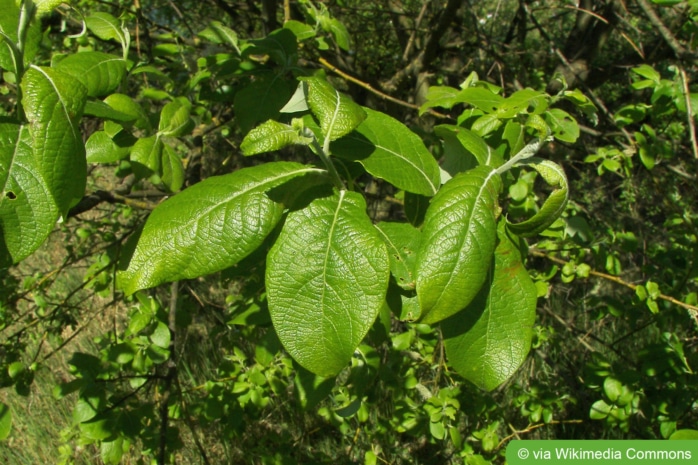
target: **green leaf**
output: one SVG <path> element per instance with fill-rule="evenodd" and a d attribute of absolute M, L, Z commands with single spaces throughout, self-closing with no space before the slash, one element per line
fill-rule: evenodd
<path fill-rule="evenodd" d="M 300 42 L 316 36 L 315 28 L 309 25 L 296 20 L 290 20 L 285 22 L 283 27 L 292 31 L 295 35 L 298 41 Z"/>
<path fill-rule="evenodd" d="M 85 190 L 86 176 L 85 150 L 78 122 L 81 116 L 86 99 L 86 88 L 70 76 L 52 69 L 32 66 L 26 73 L 22 81 L 23 103 L 27 118 L 38 171 L 44 178 L 59 210 L 64 214 L 75 203 L 82 198 Z"/>
<path fill-rule="evenodd" d="M 33 0 L 34 3 L 37 9 L 37 14 L 41 15 L 50 12 L 54 9 L 61 4 L 66 2 L 63 0 Z"/>
<path fill-rule="evenodd" d="M 668 438 L 671 440 L 698 440 L 698 430 L 690 429 L 681 429 L 676 431 Z"/>
<path fill-rule="evenodd" d="M 0 441 L 5 440 L 9 435 L 11 431 L 12 423 L 12 414 L 8 406 L 0 401 Z"/>
<path fill-rule="evenodd" d="M 320 78 L 312 77 L 307 77 L 300 80 L 308 83 L 307 101 L 312 113 L 318 118 L 324 137 L 330 140 L 335 140 L 348 134 L 359 126 L 366 118 L 366 112 L 348 96 L 335 90 L 328 82 Z"/>
<path fill-rule="evenodd" d="M 421 239 L 421 234 L 419 230 L 407 223 L 382 222 L 375 225 L 388 248 L 391 272 L 400 287 L 407 290 L 415 290 L 415 271 L 416 255 L 420 245 Z"/>
<path fill-rule="evenodd" d="M 134 122 L 135 127 L 149 131 L 153 129 L 147 114 L 140 105 L 127 95 L 117 93 L 110 95 L 104 99 L 104 103 L 119 112 L 128 115 Z"/>
<path fill-rule="evenodd" d="M 180 137 L 189 134 L 194 127 L 194 123 L 190 116 L 191 104 L 187 101 L 183 99 L 177 99 L 165 105 L 161 112 L 158 132 L 160 135 L 172 137 Z"/>
<path fill-rule="evenodd" d="M 553 136 L 562 141 L 573 143 L 577 140 L 580 134 L 579 126 L 576 120 L 568 113 L 560 109 L 555 108 L 548 111 L 544 114 L 544 118 L 550 127 Z"/>
<path fill-rule="evenodd" d="M 499 233 L 500 241 L 494 253 L 494 265 L 489 278 L 474 301 L 463 311 L 442 322 L 445 349 L 450 365 L 462 376 L 484 390 L 490 391 L 504 382 L 518 369 L 525 359 L 531 347 L 537 298 L 536 287 L 522 263 L 519 248 L 503 233 Z"/>
<path fill-rule="evenodd" d="M 109 465 L 116 465 L 120 464 L 125 451 L 128 450 L 129 442 L 123 438 L 120 437 L 112 441 L 103 441 L 100 445 L 100 457 L 104 464 Z"/>
<path fill-rule="evenodd" d="M 161 165 L 163 146 L 164 145 L 159 136 L 154 135 L 149 137 L 138 139 L 131 149 L 130 160 L 131 160 L 133 172 L 140 178 L 146 178 L 160 171 Z"/>
<path fill-rule="evenodd" d="M 152 287 L 164 282 L 198 277 L 230 267 L 259 247 L 280 219 L 285 207 L 269 198 L 267 191 L 291 179 L 307 174 L 324 172 L 319 169 L 289 162 L 277 162 L 239 170 L 231 174 L 209 178 L 186 189 L 159 205 L 150 215 L 139 237 L 133 237 L 129 245 L 135 248 L 131 256 L 123 256 L 117 275 L 118 284 L 128 295 L 137 290 Z"/>
<path fill-rule="evenodd" d="M 170 330 L 167 325 L 162 322 L 158 321 L 156 326 L 153 332 L 150 337 L 151 342 L 157 346 L 163 349 L 168 349 L 170 344 L 171 339 L 171 335 Z"/>
<path fill-rule="evenodd" d="M 103 131 L 95 131 L 88 139 L 85 146 L 86 150 L 86 158 L 88 163 L 110 163 L 118 161 L 128 157 L 131 147 L 129 146 L 120 146 L 108 135 Z"/>
<path fill-rule="evenodd" d="M 351 42 L 350 36 L 344 24 L 335 18 L 331 18 L 328 22 L 329 30 L 336 42 L 339 47 L 343 50 L 348 51 L 350 50 Z"/>
<path fill-rule="evenodd" d="M 130 41 L 130 36 L 127 28 L 123 27 L 121 23 L 114 17 L 110 14 L 105 12 L 96 12 L 85 18 L 85 22 L 88 29 L 99 38 L 103 40 L 114 40 L 120 43 L 124 52 L 124 56 L 126 56 Z"/>
<path fill-rule="evenodd" d="M 448 109 L 461 102 L 459 98 L 461 90 L 456 88 L 445 86 L 433 86 L 428 88 L 426 99 L 428 100 L 420 107 L 419 112 L 420 116 L 425 113 L 429 109 L 435 107 L 440 107 Z"/>
<path fill-rule="evenodd" d="M 135 118 L 125 113 L 116 110 L 104 102 L 100 101 L 90 100 L 86 102 L 84 109 L 84 115 L 94 116 L 102 119 L 119 122 L 125 124 L 134 122 Z"/>
<path fill-rule="evenodd" d="M 316 199 L 305 208 L 289 213 L 279 237 L 268 255 L 266 277 L 267 297 L 274 327 L 285 348 L 296 361 L 310 371 L 324 377 L 334 376 L 346 366 L 359 344 L 373 324 L 384 301 L 388 285 L 389 261 L 386 247 L 367 215 L 364 198 L 355 192 L 341 191 L 329 197 Z"/>
<path fill-rule="evenodd" d="M 361 163 L 368 172 L 378 178 L 384 179 L 397 187 L 406 191 L 427 196 L 434 196 L 440 185 L 439 166 L 418 136 L 397 120 L 378 111 L 364 108 L 367 118 L 352 132 L 331 144 L 331 153 L 340 157 Z"/>
<path fill-rule="evenodd" d="M 484 165 L 497 167 L 503 163 L 502 157 L 493 150 L 484 140 L 484 139 L 471 130 L 459 126 L 449 125 L 440 125 L 435 127 L 435 134 L 445 139 L 452 136 L 455 136 L 467 153 L 475 158 L 479 165 Z M 449 169 L 445 168 L 450 174 L 454 175 L 461 171 L 457 169 Z M 457 166 L 467 166 L 467 163 L 462 162 L 460 163 L 453 163 Z"/>
<path fill-rule="evenodd" d="M 118 88 L 126 73 L 126 61 L 120 57 L 100 52 L 92 51 L 73 54 L 67 56 L 58 63 L 54 68 L 76 79 L 84 85 L 87 91 L 89 97 L 101 97 L 109 94 Z"/>
<path fill-rule="evenodd" d="M 606 395 L 611 402 L 614 403 L 618 400 L 623 392 L 623 384 L 618 380 L 611 377 L 607 377 L 604 381 L 603 388 Z"/>
<path fill-rule="evenodd" d="M 268 54 L 274 62 L 284 68 L 288 68 L 294 65 L 297 60 L 298 45 L 294 33 L 287 29 L 282 28 L 271 32 L 267 37 L 248 41 L 251 47 L 244 49 L 244 55 L 255 54 L 261 55 Z"/>
<path fill-rule="evenodd" d="M 36 162 L 31 145 L 32 143 L 28 126 L 3 122 L 0 126 L 0 266 L 4 267 L 22 260 L 36 250 L 48 236 L 60 215 L 48 185 L 41 174 Z"/>
<path fill-rule="evenodd" d="M 461 91 L 458 96 L 458 101 L 466 103 L 480 109 L 486 113 L 490 113 L 497 112 L 499 108 L 503 103 L 505 99 L 488 88 L 482 87 L 470 87 Z"/>
<path fill-rule="evenodd" d="M 0 27 L 0 31 L 6 36 L 15 44 L 18 42 L 18 33 L 20 13 L 19 2 L 15 0 L 0 0 Z M 38 50 L 42 37 L 41 21 L 31 21 L 27 33 L 26 41 L 23 56 L 23 60 L 25 65 L 31 62 Z M 9 44 L 0 35 L 0 68 L 17 73 L 14 61 L 13 53 Z"/>
<path fill-rule="evenodd" d="M 218 21 L 212 21 L 207 28 L 200 32 L 198 35 L 218 44 L 226 44 L 231 46 L 240 54 L 238 35 L 232 30 Z"/>
<path fill-rule="evenodd" d="M 243 140 L 240 146 L 241 151 L 247 156 L 279 150 L 290 145 L 307 145 L 311 143 L 313 139 L 300 134 L 299 130 L 290 125 L 284 124 L 273 120 L 269 120 L 248 133 Z"/>
<path fill-rule="evenodd" d="M 496 241 L 497 198 L 502 188 L 501 179 L 491 167 L 479 166 L 470 171 L 458 174 L 443 186 L 433 199 L 427 211 L 423 227 L 422 244 L 417 256 L 417 293 L 422 311 L 422 322 L 432 324 L 451 316 L 467 306 L 477 294 L 486 279 Z"/>
<path fill-rule="evenodd" d="M 160 179 L 169 192 L 177 192 L 183 187 L 185 173 L 183 163 L 181 157 L 168 145 L 163 145 L 163 149 L 161 154 L 160 169 Z"/>
<path fill-rule="evenodd" d="M 497 118 L 512 118 L 519 114 L 539 114 L 546 110 L 548 106 L 548 96 L 542 92 L 528 88 L 516 91 L 509 97 L 500 102 L 497 108 Z"/>
<path fill-rule="evenodd" d="M 281 75 L 270 73 L 259 73 L 251 84 L 236 93 L 234 99 L 234 106 L 237 120 L 243 132 L 247 132 L 259 122 L 277 118 L 281 110 L 292 95 L 287 82 Z"/>
<path fill-rule="evenodd" d="M 589 414 L 590 419 L 595 420 L 602 420 L 606 418 L 612 413 L 613 407 L 609 405 L 603 400 L 597 400 L 592 406 L 590 410 L 590 416 Z"/>
<path fill-rule="evenodd" d="M 530 166 L 540 173 L 544 180 L 555 189 L 545 201 L 543 205 L 537 213 L 532 217 L 520 223 L 515 224 L 509 223 L 508 226 L 509 230 L 524 237 L 530 237 L 538 234 L 542 232 L 555 222 L 563 213 L 568 201 L 568 184 L 566 176 L 562 167 L 553 162 L 535 157 L 528 160 L 526 165 Z"/>

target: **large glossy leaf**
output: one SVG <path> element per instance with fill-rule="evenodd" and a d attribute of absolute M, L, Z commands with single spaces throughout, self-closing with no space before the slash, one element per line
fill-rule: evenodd
<path fill-rule="evenodd" d="M 456 313 L 468 305 L 477 294 L 486 279 L 496 241 L 497 198 L 501 188 L 501 180 L 492 167 L 478 166 L 472 170 L 459 174 L 446 183 L 432 200 L 424 219 L 422 242 L 417 258 L 416 275 L 416 289 L 422 313 L 422 322 L 431 324 L 442 320 Z"/>
<path fill-rule="evenodd" d="M 79 81 L 85 86 L 90 97 L 100 97 L 105 96 L 116 90 L 126 74 L 126 61 L 120 57 L 100 52 L 91 51 L 78 53 L 69 55 L 60 61 L 55 68 L 62 72 L 71 76 Z"/>
<path fill-rule="evenodd" d="M 357 161 L 373 176 L 384 179 L 397 187 L 406 191 L 427 196 L 434 196 L 440 185 L 439 166 L 418 136 L 397 120 L 387 115 L 364 107 L 367 117 L 353 132 L 335 141 L 331 146 L 332 153 L 345 159 Z"/>
<path fill-rule="evenodd" d="M 69 207 L 82 198 L 85 189 L 86 177 L 86 167 L 85 150 L 78 124 L 87 97 L 85 87 L 71 76 L 52 69 L 32 66 L 26 73 L 22 81 L 23 103 L 29 126 L 37 169 L 43 177 L 60 211 L 66 213 Z"/>
<path fill-rule="evenodd" d="M 492 390 L 508 379 L 520 366 L 530 350 L 537 298 L 535 285 L 532 281 L 522 263 L 519 248 L 504 234 L 500 234 L 500 241 L 495 251 L 493 268 L 487 281 L 474 301 L 463 311 L 442 322 L 442 330 L 449 364 L 462 376 L 484 390 Z"/>
<path fill-rule="evenodd" d="M 0 127 L 0 267 L 21 261 L 29 255 L 41 245 L 52 229 L 60 214 L 47 185 L 35 164 L 28 127 L 4 122 Z"/>
<path fill-rule="evenodd" d="M 547 183 L 555 188 L 546 200 L 538 212 L 532 217 L 520 223 L 512 224 L 508 224 L 508 227 L 511 231 L 524 237 L 531 237 L 545 230 L 561 216 L 567 204 L 569 192 L 568 183 L 566 176 L 562 167 L 551 161 L 533 157 L 525 164 L 536 169 Z"/>
<path fill-rule="evenodd" d="M 334 376 L 344 368 L 374 322 L 384 301 L 388 285 L 389 263 L 386 247 L 367 215 L 365 201 L 358 193 L 341 191 L 331 196 L 316 199 L 305 208 L 289 213 L 279 237 L 268 255 L 266 277 L 267 297 L 274 327 L 283 345 L 293 358 L 310 371 L 324 377 Z"/>
<path fill-rule="evenodd" d="M 324 137 L 334 140 L 348 134 L 359 126 L 366 118 L 366 112 L 348 96 L 336 90 L 325 80 L 314 77 L 302 78 L 308 85 L 307 101 L 313 114 L 318 118 Z"/>
<path fill-rule="evenodd" d="M 133 253 L 122 260 L 117 277 L 119 285 L 127 294 L 165 282 L 196 277 L 212 273 L 231 266 L 255 250 L 264 240 L 280 219 L 284 209 L 283 205 L 272 200 L 267 194 L 269 190 L 301 175 L 323 173 L 319 169 L 289 162 L 278 162 L 243 169 L 227 175 L 209 178 L 177 194 L 160 205 L 151 213 L 140 235 L 132 240 Z"/>

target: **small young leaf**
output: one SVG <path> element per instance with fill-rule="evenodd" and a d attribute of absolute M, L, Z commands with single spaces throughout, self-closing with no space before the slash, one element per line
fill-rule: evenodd
<path fill-rule="evenodd" d="M 133 125 L 138 128 L 143 130 L 150 131 L 153 129 L 147 114 L 140 105 L 127 95 L 117 93 L 110 95 L 104 99 L 104 103 L 119 112 L 128 115 L 134 121 Z"/>
<path fill-rule="evenodd" d="M 331 144 L 331 152 L 339 157 L 361 163 L 368 172 L 378 178 L 384 179 L 397 187 L 406 191 L 427 196 L 434 196 L 440 185 L 439 166 L 420 138 L 401 123 L 388 115 L 364 107 L 367 118 L 352 132 Z"/>
<path fill-rule="evenodd" d="M 285 348 L 296 361 L 311 372 L 324 377 L 334 376 L 346 366 L 354 352 L 373 324 L 384 301 L 388 285 L 389 265 L 387 249 L 366 213 L 364 198 L 355 192 L 341 191 L 329 197 L 316 199 L 306 207 L 289 213 L 279 237 L 268 255 L 266 275 L 267 297 L 274 327 Z"/>
<path fill-rule="evenodd" d="M 161 165 L 162 153 L 164 144 L 156 134 L 152 136 L 140 139 L 134 144 L 131 150 L 130 158 L 132 165 L 133 172 L 140 178 L 147 178 L 153 174 L 159 173 Z"/>
<path fill-rule="evenodd" d="M 7 405 L 1 402 L 0 403 L 0 441 L 5 440 L 9 435 L 11 431 L 12 423 L 12 413 Z"/>
<path fill-rule="evenodd" d="M 130 37 L 128 32 L 115 17 L 108 13 L 104 12 L 96 12 L 85 18 L 85 22 L 88 29 L 99 38 L 103 40 L 115 40 L 121 44 L 125 55 L 130 43 Z"/>
<path fill-rule="evenodd" d="M 407 223 L 382 222 L 375 225 L 388 248 L 391 272 L 400 287 L 407 290 L 415 290 L 415 269 L 416 256 L 421 240 L 421 234 L 419 230 Z"/>
<path fill-rule="evenodd" d="M 432 200 L 424 221 L 422 243 L 417 256 L 417 293 L 422 311 L 422 322 L 432 324 L 451 316 L 467 306 L 478 293 L 487 276 L 496 242 L 496 230 L 497 200 L 502 187 L 501 179 L 492 167 L 478 166 L 472 170 L 458 175 L 445 184 Z"/>
<path fill-rule="evenodd" d="M 179 137 L 186 135 L 194 128 L 194 123 L 190 116 L 191 105 L 186 101 L 178 99 L 168 103 L 163 108 L 160 115 L 159 134 L 164 136 Z"/>
<path fill-rule="evenodd" d="M 573 143 L 577 140 L 580 134 L 579 126 L 576 120 L 568 113 L 560 109 L 555 108 L 548 111 L 544 114 L 544 118 L 550 127 L 553 136 L 562 141 Z"/>
<path fill-rule="evenodd" d="M 301 135 L 297 129 L 290 125 L 284 124 L 273 120 L 269 120 L 248 133 L 243 140 L 240 146 L 242 153 L 247 156 L 279 150 L 290 145 L 307 145 L 312 142 L 312 138 Z"/>
<path fill-rule="evenodd" d="M 346 95 L 337 91 L 325 80 L 315 77 L 307 77 L 301 79 L 308 84 L 308 95 L 307 100 L 311 110 L 318 119 L 324 136 L 332 141 L 348 134 L 359 126 L 366 118 L 366 112 Z"/>
<path fill-rule="evenodd" d="M 160 179 L 169 192 L 176 192 L 180 190 L 184 182 L 184 166 L 181 158 L 170 146 L 163 144 L 163 149 L 161 154 L 160 169 Z"/>
<path fill-rule="evenodd" d="M 564 171 L 560 166 L 553 162 L 535 157 L 528 160 L 526 165 L 530 166 L 540 173 L 544 180 L 555 189 L 545 201 L 543 205 L 537 213 L 532 217 L 520 223 L 513 224 L 509 223 L 508 226 L 509 230 L 524 237 L 531 237 L 542 232 L 555 222 L 563 213 L 568 201 L 568 183 Z"/>
<path fill-rule="evenodd" d="M 476 159 L 479 165 L 484 165 L 491 166 L 496 168 L 503 163 L 501 156 L 494 151 L 482 138 L 474 132 L 463 127 L 451 125 L 440 125 L 435 127 L 435 134 L 443 138 L 455 136 L 465 150 Z M 450 174 L 455 175 L 458 171 L 452 172 L 451 170 L 447 170 Z"/>
<path fill-rule="evenodd" d="M 489 391 L 506 381 L 520 366 L 529 352 L 533 334 L 537 296 L 536 287 L 522 264 L 519 249 L 505 233 L 500 232 L 499 237 L 500 241 L 494 253 L 494 266 L 487 281 L 476 298 L 466 309 L 441 323 L 447 356 L 450 364 L 459 374 L 482 389 Z"/>
<path fill-rule="evenodd" d="M 184 190 L 158 206 L 150 215 L 139 237 L 133 237 L 129 243 L 134 253 L 122 257 L 117 277 L 118 285 L 128 294 L 169 281 L 198 277 L 230 267 L 259 247 L 281 218 L 284 206 L 268 198 L 267 191 L 292 179 L 306 174 L 323 172 L 319 169 L 289 162 L 277 162 L 243 169 L 227 175 L 212 177 Z"/>
<path fill-rule="evenodd" d="M 103 131 L 95 131 L 89 138 L 86 143 L 86 158 L 88 163 L 110 163 L 118 161 L 128 157 L 131 147 L 127 146 L 123 147 L 119 146 L 112 138 Z"/>

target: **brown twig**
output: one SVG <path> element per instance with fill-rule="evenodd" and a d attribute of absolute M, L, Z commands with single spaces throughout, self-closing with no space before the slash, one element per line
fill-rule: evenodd
<path fill-rule="evenodd" d="M 430 2 L 429 0 L 425 0 L 421 10 L 417 18 L 416 17 L 414 28 L 409 38 L 402 57 L 403 61 L 407 61 L 415 41 L 416 35 L 427 9 Z"/>
<path fill-rule="evenodd" d="M 547 423 L 540 423 L 528 426 L 528 427 L 522 430 L 515 430 L 513 426 L 509 425 L 513 432 L 513 433 L 507 436 L 500 441 L 496 449 L 500 449 L 503 445 L 515 437 L 518 438 L 520 434 L 525 434 L 533 431 L 542 427 L 553 425 L 566 424 L 581 424 L 585 421 L 580 419 L 576 419 L 574 420 L 554 420 Z"/>
<path fill-rule="evenodd" d="M 346 73 L 327 61 L 327 60 L 321 57 L 319 60 L 320 64 L 341 77 L 369 91 L 375 95 L 383 99 L 411 109 L 417 110 L 421 109 L 419 105 L 414 104 L 398 99 L 376 89 L 371 85 L 352 76 Z M 451 119 L 451 116 L 429 109 L 426 112 L 439 118 L 447 119 Z"/>
<path fill-rule="evenodd" d="M 605 273 L 593 270 L 589 270 L 589 275 L 604 279 L 625 287 L 634 291 L 638 288 L 638 285 L 624 281 L 622 278 Z M 689 312 L 698 325 L 698 307 L 683 302 L 671 296 L 660 293 L 657 298 L 671 303 L 681 307 L 689 311 Z M 570 264 L 570 262 L 554 257 L 543 251 L 535 249 L 530 249 L 529 253 L 534 256 L 544 258 L 554 263 L 564 266 Z"/>

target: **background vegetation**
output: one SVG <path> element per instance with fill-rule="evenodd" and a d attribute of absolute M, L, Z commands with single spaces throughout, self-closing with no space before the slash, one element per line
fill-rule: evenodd
<path fill-rule="evenodd" d="M 1 463 L 239 463 L 262 464 L 321 463 L 461 464 L 501 463 L 510 438 L 648 439 L 690 436 L 698 426 L 698 182 L 696 33 L 698 2 L 665 0 L 496 1 L 246 1 L 80 1 L 51 3 L 29 34 L 41 35 L 31 62 L 45 66 L 79 50 L 125 55 L 132 65 L 119 84 L 119 93 L 133 98 L 142 112 L 126 133 L 113 121 L 91 113 L 81 119 L 80 132 L 87 143 L 88 177 L 86 195 L 51 232 L 48 241 L 26 260 L 0 270 L 0 429 Z M 243 138 L 261 122 L 275 118 L 296 89 L 296 74 L 320 74 L 359 104 L 392 116 L 418 133 L 444 170 L 454 148 L 435 126 L 447 124 L 473 128 L 465 102 L 438 100 L 437 90 L 477 80 L 507 97 L 524 88 L 547 94 L 579 124 L 551 126 L 580 132 L 567 137 L 563 132 L 541 149 L 541 155 L 565 168 L 571 197 L 559 221 L 527 241 L 526 265 L 539 295 L 531 352 L 513 378 L 490 392 L 483 391 L 446 366 L 440 329 L 384 312 L 359 349 L 363 355 L 335 378 L 321 379 L 304 370 L 282 350 L 266 307 L 264 253 L 253 253 L 235 266 L 209 276 L 164 285 L 126 297 L 115 285 L 116 264 L 128 237 L 166 196 L 211 177 L 276 160 L 308 161 L 301 146 L 250 158 L 241 155 Z M 355 190 L 364 193 L 373 221 L 410 218 L 406 195 L 388 183 L 357 172 Z M 506 183 L 504 207 L 512 220 L 534 212 L 552 190 L 534 173 L 522 170 Z M 136 154 L 101 160 L 97 132 L 109 134 L 115 151 L 134 143 L 117 138 L 163 135 L 163 154 L 181 162 L 181 172 Z M 12 116 L 17 103 L 16 76 L 4 64 L 0 90 L 0 113 Z M 290 51 L 270 44 L 283 28 L 297 36 L 298 49 Z M 182 127 L 163 127 L 164 114 L 187 108 Z M 284 69 L 278 53 L 298 58 Z M 94 17 L 119 27 L 99 29 Z"/>

